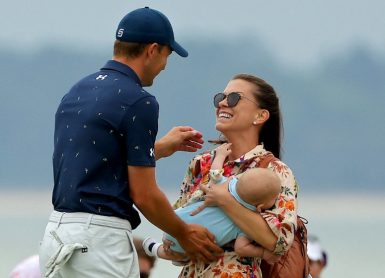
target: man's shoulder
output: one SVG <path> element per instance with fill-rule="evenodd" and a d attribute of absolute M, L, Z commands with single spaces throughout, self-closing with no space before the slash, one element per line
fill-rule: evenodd
<path fill-rule="evenodd" d="M 118 71 L 107 69 L 100 69 L 100 70 L 90 74 L 82 78 L 78 83 L 85 83 L 90 82 L 95 84 L 95 86 L 100 85 L 100 86 L 125 87 L 129 86 L 131 90 L 136 90 L 140 91 L 142 88 L 140 84 L 133 78 L 122 73 Z"/>
<path fill-rule="evenodd" d="M 84 77 L 80 80 L 72 87 L 71 91 L 92 91 L 98 95 L 102 95 L 110 99 L 114 99 L 133 104 L 145 98 L 149 98 L 156 99 L 153 95 L 146 91 L 136 79 L 126 75 L 118 71 L 111 70 L 107 69 L 101 69 L 101 70 L 88 75 Z"/>

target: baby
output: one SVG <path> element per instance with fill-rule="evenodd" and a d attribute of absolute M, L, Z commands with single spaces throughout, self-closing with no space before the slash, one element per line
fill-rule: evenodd
<path fill-rule="evenodd" d="M 250 257 L 260 257 L 264 249 L 253 244 L 253 241 L 246 236 L 219 207 L 206 207 L 199 213 L 193 216 L 190 214 L 203 204 L 203 192 L 197 190 L 186 206 L 179 208 L 175 211 L 180 218 L 187 223 L 192 223 L 199 224 L 207 228 L 210 232 L 214 234 L 218 245 L 222 246 L 235 239 L 234 250 L 239 256 Z M 229 191 L 240 204 L 249 209 L 258 212 L 271 208 L 274 204 L 281 189 L 280 181 L 277 175 L 268 169 L 260 168 L 254 168 L 245 171 L 239 178 L 234 177 L 229 181 L 228 186 Z M 226 182 L 228 180 L 223 175 L 223 164 L 226 158 L 231 152 L 231 143 L 225 143 L 217 148 L 215 156 L 210 169 L 210 182 L 208 186 Z M 165 259 L 172 259 L 164 250 L 163 244 L 157 242 L 151 238 L 146 238 L 143 243 L 144 249 L 148 255 L 159 257 Z M 176 252 L 185 253 L 179 244 L 176 239 L 165 233 L 165 239 L 172 241 L 171 250 Z M 178 266 L 181 262 L 172 262 Z"/>

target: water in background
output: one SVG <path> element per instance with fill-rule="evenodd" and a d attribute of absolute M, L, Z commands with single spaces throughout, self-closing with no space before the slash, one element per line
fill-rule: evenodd
<path fill-rule="evenodd" d="M 329 261 L 322 277 L 347 277 L 351 278 L 360 277 L 385 277 L 385 244 L 383 238 L 385 231 L 385 192 L 378 192 L 370 194 L 357 193 L 341 194 L 334 192 L 314 195 L 302 195 L 299 200 L 300 214 L 309 220 L 308 233 L 317 235 L 328 254 Z M 9 272 L 18 262 L 31 255 L 36 253 L 38 244 L 41 238 L 51 209 L 49 192 L 20 192 L 0 191 L 0 277 L 8 277 Z M 166 261 L 158 260 L 151 278 L 177 277 L 179 268 Z M 133 234 L 141 237 L 150 236 L 161 239 L 162 232 L 143 219 L 141 226 Z M 168 194 L 170 200 L 175 200 L 175 194 Z"/>

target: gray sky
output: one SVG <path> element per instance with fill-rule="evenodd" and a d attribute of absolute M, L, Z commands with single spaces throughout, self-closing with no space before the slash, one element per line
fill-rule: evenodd
<path fill-rule="evenodd" d="M 124 1 L 76 0 L 59 1 L 49 0 L 21 0 L 9 1 L 1 0 L 0 19 L 0 47 L 14 47 L 35 50 L 51 41 L 61 43 L 67 47 L 76 48 L 101 48 L 110 47 L 118 21 L 129 11 L 146 5 L 160 10 L 168 16 L 173 25 L 177 40 L 183 45 L 183 39 L 206 40 L 216 36 L 224 37 L 230 40 L 235 39 L 239 36 L 248 36 L 265 41 L 268 48 L 284 63 L 294 65 L 308 65 L 331 53 L 338 53 L 357 44 L 367 45 L 373 50 L 385 55 L 385 0 L 304 0 L 276 1 L 246 0 L 242 1 L 204 0 L 185 1 L 169 0 L 150 1 L 128 0 Z"/>

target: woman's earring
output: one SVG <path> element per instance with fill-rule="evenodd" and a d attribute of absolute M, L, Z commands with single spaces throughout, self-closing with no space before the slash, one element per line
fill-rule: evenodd
<path fill-rule="evenodd" d="M 255 121 L 253 121 L 253 125 L 257 125 L 257 122 Z"/>

